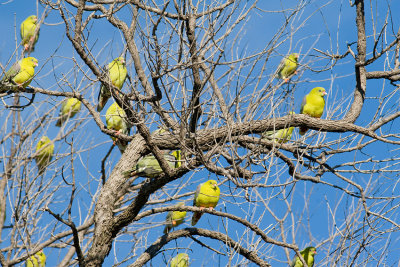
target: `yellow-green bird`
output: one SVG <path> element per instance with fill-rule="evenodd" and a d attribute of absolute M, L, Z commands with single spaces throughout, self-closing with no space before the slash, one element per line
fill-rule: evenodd
<path fill-rule="evenodd" d="M 313 267 L 314 265 L 314 257 L 317 252 L 315 247 L 310 246 L 301 251 L 300 253 L 303 258 L 309 267 Z M 304 267 L 303 263 L 301 261 L 298 256 L 295 256 L 290 265 L 292 267 Z"/>
<path fill-rule="evenodd" d="M 300 114 L 306 114 L 310 116 L 315 118 L 319 118 L 322 116 L 325 104 L 325 100 L 324 97 L 327 93 L 323 87 L 314 87 L 310 92 L 310 93 L 305 96 L 304 96 L 301 107 L 300 112 Z M 303 136 L 308 129 L 307 127 L 300 127 L 299 134 Z"/>
<path fill-rule="evenodd" d="M 285 128 L 275 131 L 267 131 L 262 134 L 263 138 L 267 139 L 272 140 L 275 142 L 281 143 L 285 143 L 289 141 L 291 139 L 293 130 L 294 130 L 294 127 L 287 127 L 289 128 Z M 289 115 L 296 114 L 293 112 L 289 112 Z"/>
<path fill-rule="evenodd" d="M 1 82 L 8 86 L 14 91 L 18 91 L 19 89 L 23 89 L 27 87 L 30 83 L 33 77 L 35 72 L 35 68 L 38 64 L 38 60 L 33 57 L 28 57 L 20 60 L 12 65 L 10 69 L 6 72 L 5 76 L 2 78 Z"/>
<path fill-rule="evenodd" d="M 179 253 L 178 255 L 173 258 L 172 259 L 170 263 L 170 267 L 188 267 L 189 265 L 189 258 L 188 254 L 184 253 Z"/>
<path fill-rule="evenodd" d="M 50 162 L 53 156 L 54 150 L 54 145 L 52 141 L 46 136 L 43 136 L 37 144 L 36 147 L 36 151 L 35 160 L 38 167 L 39 173 L 39 175 L 43 173 L 46 167 Z"/>
<path fill-rule="evenodd" d="M 286 83 L 290 78 L 294 73 L 295 73 L 298 66 L 298 59 L 299 55 L 297 53 L 293 53 L 283 59 L 278 67 L 277 76 L 278 78 L 283 79 Z"/>
<path fill-rule="evenodd" d="M 148 155 L 141 158 L 137 163 L 134 169 L 130 171 L 126 172 L 130 177 L 133 176 L 152 178 L 154 178 L 162 174 L 163 171 L 159 163 L 156 158 L 152 155 Z M 166 151 L 164 154 L 164 158 L 167 162 L 170 168 L 178 168 L 182 165 L 181 158 L 181 150 L 176 150 L 169 154 Z"/>
<path fill-rule="evenodd" d="M 34 255 L 29 258 L 25 261 L 25 266 L 28 267 L 45 267 L 46 259 L 46 257 L 42 250 L 41 250 Z"/>
<path fill-rule="evenodd" d="M 69 99 L 65 99 L 62 103 L 59 115 L 60 118 L 57 120 L 56 125 L 57 127 L 61 127 L 64 122 L 68 119 L 74 117 L 79 111 L 81 107 L 81 101 L 80 101 L 76 98 L 67 98 Z"/>
<path fill-rule="evenodd" d="M 120 90 L 121 90 L 122 87 L 125 81 L 127 74 L 127 70 L 125 65 L 125 61 L 123 57 L 119 57 L 113 60 L 113 61 L 103 68 L 106 73 L 107 71 L 109 81 L 114 86 Z M 98 100 L 97 111 L 100 112 L 104 107 L 111 96 L 111 92 L 107 88 L 107 87 L 102 84 L 101 85 L 100 90 L 98 96 Z"/>
<path fill-rule="evenodd" d="M 193 206 L 200 207 L 201 211 L 197 212 L 194 212 L 191 223 L 193 227 L 198 221 L 201 217 L 203 213 L 202 211 L 204 208 L 208 208 L 213 211 L 219 200 L 220 192 L 219 186 L 218 188 L 217 183 L 215 180 L 209 180 L 204 183 L 199 185 L 195 193 L 193 204 Z"/>
<path fill-rule="evenodd" d="M 128 125 L 127 118 L 125 111 L 115 102 L 107 109 L 106 114 L 106 121 L 107 127 L 108 129 L 117 131 L 117 134 L 120 133 L 127 135 L 131 134 L 130 133 L 130 126 Z M 114 142 L 119 148 L 121 152 L 122 154 L 128 144 L 127 142 L 117 138 L 113 137 L 111 137 Z"/>
<path fill-rule="evenodd" d="M 166 225 L 164 230 L 164 234 L 166 234 L 170 232 L 172 228 L 178 226 L 183 223 L 186 216 L 187 211 L 169 211 L 166 218 Z M 184 202 L 179 202 L 176 206 L 176 207 L 180 207 L 184 206 Z"/>
<path fill-rule="evenodd" d="M 25 51 L 32 52 L 34 51 L 34 47 L 39 37 L 39 29 L 36 35 L 35 34 L 37 28 L 37 24 L 38 20 L 36 15 L 32 15 L 28 17 L 21 23 L 20 28 L 20 33 L 22 41 L 23 46 Z"/>

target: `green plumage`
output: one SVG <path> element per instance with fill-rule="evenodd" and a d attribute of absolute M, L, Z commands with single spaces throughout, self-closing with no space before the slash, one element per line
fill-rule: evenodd
<path fill-rule="evenodd" d="M 316 87 L 311 90 L 309 94 L 306 95 L 303 99 L 300 111 L 300 114 L 304 114 L 308 115 L 312 117 L 319 118 L 322 116 L 325 104 L 325 101 L 324 96 L 327 94 L 324 88 L 320 87 Z M 308 129 L 307 127 L 300 127 L 300 132 L 299 130 L 300 135 L 304 135 L 305 133 Z"/>
<path fill-rule="evenodd" d="M 36 148 L 36 152 L 35 159 L 37 166 L 38 166 L 39 174 L 42 174 L 47 166 L 50 162 L 53 156 L 54 150 L 54 145 L 52 141 L 46 136 L 43 136 L 37 144 Z"/>
<path fill-rule="evenodd" d="M 184 253 L 179 253 L 178 255 L 173 258 L 172 259 L 170 263 L 170 267 L 188 267 L 189 265 L 189 258 L 188 254 Z"/>
<path fill-rule="evenodd" d="M 123 57 L 118 57 L 108 64 L 108 66 L 103 68 L 106 73 L 107 73 L 109 81 L 114 86 L 120 90 L 122 88 L 126 78 L 127 74 L 127 70 L 125 65 L 125 61 Z M 105 85 L 101 84 L 100 90 L 98 96 L 98 100 L 97 111 L 100 112 L 104 107 L 111 96 L 111 92 L 107 88 Z"/>
<path fill-rule="evenodd" d="M 164 234 L 166 234 L 170 232 L 172 228 L 178 226 L 183 223 L 186 216 L 187 211 L 169 211 L 166 218 L 166 225 L 164 230 Z M 180 202 L 175 206 L 178 207 L 184 206 L 184 202 Z"/>
<path fill-rule="evenodd" d="M 141 158 L 137 163 L 134 170 L 128 171 L 129 176 L 135 176 L 151 178 L 155 178 L 163 173 L 162 169 L 157 160 L 153 155 L 148 155 Z M 164 154 L 164 158 L 167 162 L 170 168 L 179 168 L 181 165 L 181 150 L 176 150 L 170 154 L 166 153 Z"/>
<path fill-rule="evenodd" d="M 217 204 L 219 200 L 220 192 L 220 190 L 215 180 L 209 180 L 204 183 L 199 185 L 195 193 L 193 204 L 193 206 L 199 207 L 202 209 L 206 208 L 210 208 L 212 210 Z M 201 217 L 203 212 L 199 211 L 200 212 L 194 212 L 191 223 L 193 227 L 198 221 Z"/>
<path fill-rule="evenodd" d="M 314 265 L 314 257 L 316 253 L 316 248 L 314 247 L 308 247 L 301 251 L 300 253 L 303 258 L 309 267 L 313 267 Z M 303 263 L 301 261 L 298 256 L 295 256 L 290 265 L 292 267 L 304 267 Z"/>
<path fill-rule="evenodd" d="M 283 79 L 284 79 L 286 83 L 290 78 L 296 71 L 298 66 L 298 54 L 296 53 L 294 53 L 283 59 L 278 67 L 277 76 L 278 78 Z"/>
<path fill-rule="evenodd" d="M 24 50 L 29 52 L 33 52 L 34 50 L 35 45 L 39 37 L 39 29 L 37 33 L 36 34 L 37 25 L 38 19 L 37 21 L 37 16 L 33 15 L 31 15 L 22 22 L 20 26 L 20 34 L 22 41 L 22 45 L 24 46 Z"/>
<path fill-rule="evenodd" d="M 64 122 L 68 119 L 74 117 L 79 111 L 81 107 L 81 101 L 75 98 L 69 98 L 64 100 L 61 106 L 60 112 L 59 114 L 60 118 L 57 120 L 56 125 L 57 127 L 61 127 Z"/>
<path fill-rule="evenodd" d="M 291 139 L 293 130 L 294 130 L 294 127 L 287 127 L 289 128 L 285 128 L 275 131 L 267 131 L 263 133 L 262 137 L 266 139 L 273 140 L 274 142 L 281 143 L 285 143 L 289 141 Z M 289 112 L 289 115 L 296 114 L 293 112 Z"/>

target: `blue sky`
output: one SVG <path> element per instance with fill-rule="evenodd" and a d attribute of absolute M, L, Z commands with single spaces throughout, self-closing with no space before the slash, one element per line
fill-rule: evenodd
<path fill-rule="evenodd" d="M 295 17 L 289 27 L 305 24 L 298 31 L 284 30 L 289 39 L 271 53 L 271 57 L 262 73 L 265 80 L 274 72 L 283 55 L 293 52 L 299 52 L 301 66 L 293 81 L 296 85 L 280 108 L 275 111 L 283 116 L 290 108 L 298 113 L 302 97 L 314 87 L 321 86 L 327 88 L 326 109 L 323 118 L 341 119 L 347 104 L 351 101 L 355 85 L 354 60 L 350 55 L 340 62 L 335 67 L 321 73 L 311 71 L 325 68 L 330 62 L 312 48 L 344 55 L 348 44 L 357 41 L 357 31 L 355 25 L 355 7 L 349 7 L 349 0 L 336 1 L 303 1 L 307 7 Z M 312 244 L 320 246 L 316 262 L 332 257 L 329 242 L 324 243 L 336 227 L 346 223 L 346 216 L 359 207 L 358 200 L 345 195 L 339 190 L 326 185 L 303 182 L 288 186 L 282 195 L 281 187 L 251 191 L 250 197 L 257 204 L 249 204 L 244 201 L 243 191 L 237 190 L 233 184 L 228 182 L 221 186 L 222 197 L 217 209 L 247 218 L 252 221 L 262 218 L 258 225 L 274 238 L 280 239 L 276 223 L 267 212 L 262 199 L 277 195 L 266 204 L 280 217 L 286 210 L 282 196 L 286 195 L 295 207 L 295 227 L 288 229 L 288 242 L 294 242 L 302 247 Z M 100 161 L 106 154 L 112 143 L 111 139 L 100 131 L 84 107 L 76 119 L 85 118 L 84 122 L 65 140 L 56 142 L 57 162 L 51 165 L 44 177 L 44 182 L 59 187 L 53 198 L 48 200 L 48 205 L 54 212 L 63 213 L 68 205 L 71 188 L 64 184 L 60 175 L 60 165 L 69 166 L 69 147 L 65 141 L 72 142 L 78 150 L 74 165 L 78 188 L 72 216 L 76 225 L 80 225 L 86 217 L 91 197 L 98 191 L 100 180 Z M 50 90 L 63 91 L 76 90 L 86 95 L 91 103 L 96 104 L 99 83 L 89 82 L 73 63 L 73 58 L 83 64 L 65 36 L 65 28 L 57 12 L 52 10 L 41 28 L 39 41 L 33 54 L 39 61 L 39 71 L 32 85 Z M 296 7 L 298 0 L 286 1 L 259 1 L 260 10 L 252 13 L 247 19 L 247 24 L 240 34 L 242 38 L 236 48 L 239 55 L 249 54 L 264 49 L 290 12 L 280 13 L 274 11 Z M 129 232 L 117 237 L 104 266 L 110 266 L 118 263 L 128 256 L 138 255 L 162 234 L 165 214 L 159 214 L 134 223 L 124 230 Z M 27 16 L 45 11 L 33 1 L 27 1 L 22 9 L 19 1 L 1 1 L 0 6 L 0 35 L 0 63 L 7 68 L 16 60 L 15 50 L 19 43 L 19 25 Z M 192 266 L 225 266 L 229 259 L 202 247 L 189 238 L 182 238 L 166 246 L 147 266 L 159 266 L 170 259 L 177 249 L 181 252 L 188 251 Z M 123 49 L 121 34 L 103 20 L 97 20 L 92 27 L 89 44 L 93 47 L 92 52 L 100 66 L 119 56 Z M 62 97 L 37 95 L 34 104 L 20 113 L 26 123 L 47 113 L 53 118 L 29 141 L 34 145 L 43 133 L 53 139 L 59 137 L 61 133 L 73 128 L 73 123 L 68 123 L 61 132 L 54 126 Z M 388 100 L 381 113 L 374 118 L 380 95 L 390 95 L 392 87 L 381 81 L 368 81 L 367 98 L 361 115 L 356 124 L 366 126 L 370 122 L 398 110 L 397 94 Z M 234 240 L 245 239 L 244 244 L 254 242 L 258 238 L 241 225 L 205 214 L 196 226 L 228 233 Z M 381 159 L 388 156 L 394 158 L 398 156 L 397 148 L 378 142 L 356 153 L 345 153 L 333 156 L 329 163 L 333 166 L 353 159 Z M 378 195 L 398 195 L 395 174 L 382 174 L 364 175 L 348 173 L 346 177 L 361 184 L 379 181 L 379 186 L 373 187 Z M 197 184 L 208 179 L 224 179 L 203 169 L 198 172 L 191 172 L 171 184 L 183 193 L 194 190 Z M 259 183 L 276 184 L 287 179 L 289 175 L 283 163 L 276 158 L 267 180 L 261 173 Z M 283 249 L 260 242 L 256 247 L 264 252 L 263 258 L 274 257 L 280 259 L 271 262 L 272 266 L 287 266 Z M 387 11 L 386 4 L 390 3 L 393 12 L 400 9 L 400 1 L 379 1 L 373 14 L 379 31 Z M 56 266 L 67 252 L 56 248 L 45 248 L 49 266 Z M 393 242 L 388 248 L 391 252 L 386 260 L 388 265 L 393 265 L 399 260 L 397 250 L 399 234 L 393 233 L 391 237 Z M 344 134 L 332 133 L 321 133 L 308 139 L 305 143 L 322 142 L 333 142 Z M 369 71 L 387 69 L 393 62 L 393 57 L 385 60 L 378 60 L 366 69 Z M 354 190 L 349 184 L 328 173 L 323 177 L 328 182 Z M 120 151 L 114 149 L 107 163 L 106 173 L 109 173 L 120 157 Z M 256 86 L 256 74 L 260 73 L 263 60 L 255 65 L 254 81 L 250 81 L 244 95 Z M 226 247 L 220 242 L 199 238 L 203 242 L 222 252 Z M 255 118 L 262 119 L 271 115 L 267 104 L 260 108 Z M 53 218 L 43 211 L 38 211 L 39 225 L 44 225 Z M 14 204 L 14 193 L 9 193 L 7 205 L 7 225 L 11 223 L 9 204 Z M 395 121 L 382 128 L 388 132 L 397 132 L 399 122 Z M 44 231 L 33 235 L 32 240 L 48 239 Z M 400 24 L 400 19 L 392 14 L 394 33 Z M 8 244 L 9 232 L 3 229 L 3 248 Z M 367 18 L 367 34 L 372 35 L 374 25 Z M 128 72 L 135 78 L 131 59 L 127 58 Z M 58 223 L 50 225 L 57 233 L 66 227 Z M 131 232 L 144 225 L 150 228 L 138 234 Z M 242 258 L 235 255 L 230 264 L 239 264 Z M 70 83 L 54 83 L 65 75 Z M 188 206 L 192 204 L 192 196 L 183 198 Z M 67 169 L 64 174 L 68 180 L 72 179 L 71 171 Z M 370 17 L 370 5 L 366 3 L 366 18 Z M 90 78 L 95 76 L 86 68 L 82 68 Z M 379 250 L 382 246 L 381 241 L 371 247 Z M 120 18 L 129 18 L 130 12 L 124 12 Z M 225 89 L 235 84 L 224 85 L 222 80 L 220 86 Z M 261 171 L 266 170 L 260 165 L 252 168 Z M 239 85 L 246 73 L 236 79 Z M 132 263 L 132 259 L 120 264 L 126 266 Z M 370 37 L 368 42 L 369 52 L 373 43 Z M 343 107 L 336 109 L 339 102 L 344 102 Z M 293 138 L 298 141 L 299 137 L 297 130 Z M 246 102 L 242 104 L 243 111 L 250 102 Z M 161 193 L 157 193 L 151 200 L 156 200 Z M 51 190 L 49 186 L 39 196 Z M 36 172 L 33 161 L 29 166 Z M 337 212 L 329 209 L 337 205 Z M 227 99 L 236 95 L 227 93 Z M 363 168 L 372 166 L 367 164 L 358 167 Z M 388 35 L 384 37 L 390 41 L 392 36 Z M 151 124 L 151 130 L 155 129 L 157 125 Z M 84 148 L 94 146 L 89 152 Z M 356 45 L 351 45 L 352 50 L 356 51 Z M 189 227 L 189 218 L 184 226 Z M 286 88 L 292 88 L 294 84 L 289 84 Z M 134 247 L 138 241 L 142 246 Z M 341 169 L 354 169 L 350 166 Z M 6 112 L 2 105 L 0 111 Z M 382 229 L 389 226 L 380 225 Z"/>

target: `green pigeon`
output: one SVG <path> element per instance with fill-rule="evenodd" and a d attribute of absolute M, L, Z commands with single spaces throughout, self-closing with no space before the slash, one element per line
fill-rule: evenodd
<path fill-rule="evenodd" d="M 303 258 L 309 267 L 313 267 L 314 265 L 314 257 L 317 252 L 315 247 L 310 246 L 301 251 L 300 253 Z M 295 256 L 290 265 L 292 267 L 304 267 L 303 263 L 301 261 L 298 256 Z"/>
<path fill-rule="evenodd" d="M 185 211 L 169 211 L 166 218 L 166 225 L 164 230 L 164 234 L 166 234 L 170 232 L 172 228 L 178 226 L 183 223 L 187 212 Z M 176 206 L 176 207 L 180 207 L 184 206 L 184 202 L 179 202 Z"/>
<path fill-rule="evenodd" d="M 188 267 L 189 265 L 189 258 L 188 254 L 184 253 L 179 253 L 178 255 L 173 258 L 172 259 L 170 263 L 170 267 Z"/>
<path fill-rule="evenodd" d="M 278 67 L 277 76 L 279 79 L 283 79 L 285 82 L 285 84 L 296 71 L 298 64 L 298 59 L 299 55 L 297 53 L 293 53 L 283 59 Z"/>
<path fill-rule="evenodd" d="M 154 155 L 148 155 L 141 158 L 137 163 L 134 169 L 125 173 L 130 177 L 134 176 L 151 178 L 155 178 L 163 173 L 162 169 Z M 170 168 L 178 168 L 182 165 L 181 158 L 181 150 L 176 150 L 169 154 L 166 151 L 164 154 L 164 158 L 167 162 Z"/>
<path fill-rule="evenodd" d="M 193 206 L 200 207 L 201 211 L 205 208 L 209 208 L 211 211 L 216 206 L 219 200 L 220 192 L 220 190 L 215 180 L 209 180 L 204 183 L 203 183 L 198 186 L 194 197 Z M 193 227 L 198 221 L 201 217 L 203 213 L 202 211 L 194 212 L 191 223 Z"/>
<path fill-rule="evenodd" d="M 76 98 L 67 98 L 69 99 L 65 99 L 62 103 L 59 115 L 60 118 L 57 120 L 56 125 L 57 127 L 61 127 L 62 125 L 67 119 L 72 118 L 78 113 L 81 107 L 81 101 L 80 101 Z"/>
<path fill-rule="evenodd" d="M 119 57 L 113 60 L 113 61 L 103 68 L 106 73 L 108 74 L 109 82 L 111 82 L 113 86 L 114 86 L 120 90 L 121 90 L 122 87 L 125 81 L 127 74 L 127 70 L 125 65 L 125 61 L 123 57 Z M 104 107 L 111 96 L 111 93 L 102 83 L 100 89 L 98 96 L 98 100 L 97 111 L 100 112 Z"/>
<path fill-rule="evenodd" d="M 281 143 L 285 143 L 289 141 L 291 139 L 293 130 L 294 130 L 294 127 L 287 127 L 289 128 L 285 128 L 275 131 L 267 131 L 262 134 L 262 137 L 265 139 L 273 140 L 274 142 Z M 296 114 L 293 112 L 289 112 L 289 115 Z"/>
<path fill-rule="evenodd" d="M 306 114 L 310 116 L 315 118 L 319 118 L 322 116 L 325 104 L 325 100 L 324 97 L 327 93 L 323 87 L 314 87 L 310 92 L 310 93 L 305 96 L 304 96 L 301 107 L 300 112 L 300 114 Z M 299 131 L 300 135 L 304 135 L 308 129 L 307 127 L 300 127 Z"/>
<path fill-rule="evenodd" d="M 32 15 L 28 17 L 21 23 L 20 28 L 20 35 L 22 40 L 22 44 L 24 47 L 24 51 L 30 52 L 34 52 L 34 47 L 39 37 L 39 30 L 35 36 L 35 33 L 37 28 L 37 24 L 38 20 L 36 15 Z"/>
<path fill-rule="evenodd" d="M 116 134 L 121 133 L 127 135 L 131 134 L 130 133 L 130 129 L 129 125 L 127 121 L 127 117 L 125 111 L 121 108 L 119 106 L 115 101 L 108 109 L 106 112 L 106 121 L 107 127 L 108 129 L 116 131 L 118 133 Z M 114 137 L 111 137 L 114 142 L 118 147 L 122 153 L 124 152 L 126 147 L 128 144 L 128 142 L 122 140 Z"/>
<path fill-rule="evenodd" d="M 34 76 L 35 68 L 38 64 L 38 60 L 33 57 L 28 57 L 20 60 L 12 65 L 10 69 L 5 74 L 1 81 L 3 83 L 9 87 L 11 87 L 13 91 L 18 91 L 27 87 L 30 83 Z M 0 92 L 4 91 L 0 89 Z"/>
<path fill-rule="evenodd" d="M 54 150 L 54 145 L 52 141 L 46 136 L 43 136 L 37 144 L 36 147 L 36 151 L 35 160 L 38 167 L 39 173 L 40 174 L 42 174 L 47 166 L 50 162 L 53 156 Z"/>
<path fill-rule="evenodd" d="M 46 259 L 46 257 L 43 251 L 41 250 L 34 255 L 28 258 L 25 262 L 25 266 L 28 267 L 45 267 Z"/>

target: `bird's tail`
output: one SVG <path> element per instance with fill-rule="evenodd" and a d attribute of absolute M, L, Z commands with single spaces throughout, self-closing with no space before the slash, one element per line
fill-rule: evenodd
<path fill-rule="evenodd" d="M 306 127 L 300 127 L 299 130 L 299 134 L 302 136 L 307 132 L 308 128 Z"/>
<path fill-rule="evenodd" d="M 118 139 L 116 142 L 116 144 L 118 147 L 121 153 L 122 154 L 123 154 L 128 144 L 128 142 L 121 140 Z"/>
<path fill-rule="evenodd" d="M 163 232 L 165 234 L 169 233 L 172 228 L 172 226 L 168 225 L 166 225 Z"/>
<path fill-rule="evenodd" d="M 105 106 L 109 98 L 110 97 L 99 95 L 97 109 L 98 112 L 101 112 Z M 102 89 L 103 88 L 99 89 L 102 90 Z"/>
<path fill-rule="evenodd" d="M 61 127 L 63 122 L 62 118 L 59 118 L 56 123 L 57 128 L 58 127 Z"/>
<path fill-rule="evenodd" d="M 191 224 L 192 226 L 196 225 L 197 221 L 198 222 L 202 215 L 202 212 L 194 212 L 193 217 L 192 215 L 192 220 Z"/>

